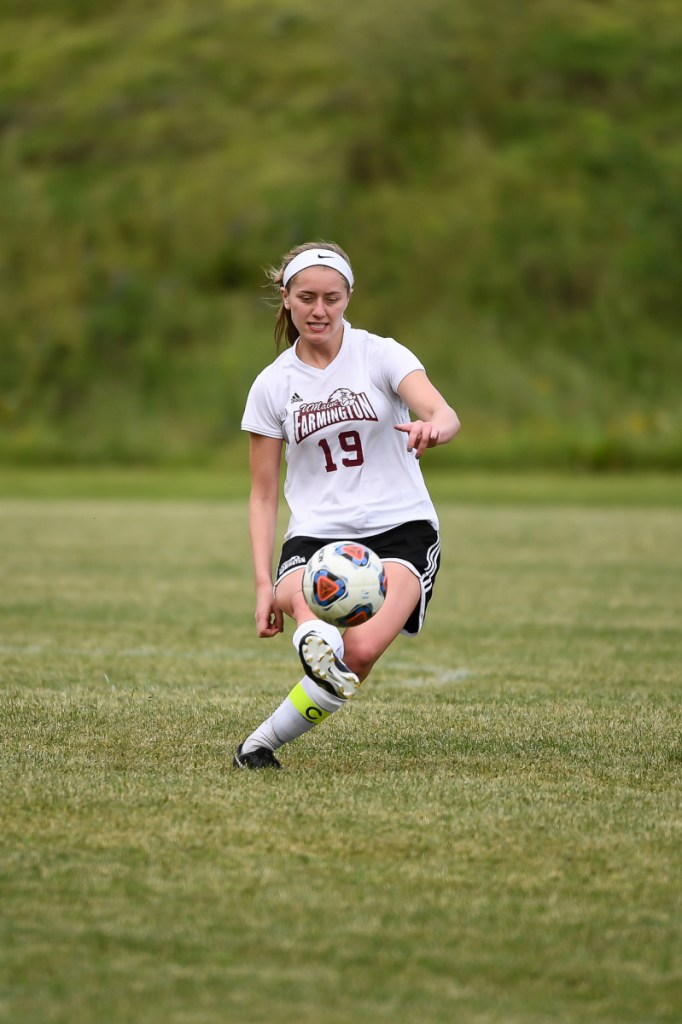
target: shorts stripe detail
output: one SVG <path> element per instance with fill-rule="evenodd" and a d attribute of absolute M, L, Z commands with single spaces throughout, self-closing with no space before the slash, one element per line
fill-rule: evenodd
<path fill-rule="evenodd" d="M 404 523 L 377 534 L 350 538 L 373 548 L 384 563 L 397 563 L 405 566 L 418 578 L 420 587 L 420 598 L 401 631 L 406 635 L 415 635 L 421 630 L 433 592 L 440 563 L 441 543 L 437 527 L 426 519 Z M 319 538 L 300 536 L 285 540 L 280 557 L 273 589 L 275 593 L 279 583 L 284 577 L 302 570 L 307 559 L 321 546 L 339 538 L 329 537 Z"/>
<path fill-rule="evenodd" d="M 433 588 L 435 577 L 438 570 L 441 546 L 439 538 L 430 546 L 427 552 L 427 564 L 422 578 L 425 590 L 428 591 Z"/>

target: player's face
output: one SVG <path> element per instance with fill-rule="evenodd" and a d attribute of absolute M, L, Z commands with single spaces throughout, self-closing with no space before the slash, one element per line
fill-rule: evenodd
<path fill-rule="evenodd" d="M 350 294 L 346 280 L 340 273 L 331 268 L 311 267 L 297 274 L 289 286 L 289 290 L 282 289 L 283 299 L 290 311 L 295 326 L 303 343 L 317 347 L 330 342 L 340 342 L 343 330 L 342 320 L 350 298 Z"/>

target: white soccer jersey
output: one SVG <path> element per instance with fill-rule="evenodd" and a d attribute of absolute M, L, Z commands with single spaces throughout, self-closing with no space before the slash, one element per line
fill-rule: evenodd
<path fill-rule="evenodd" d="M 409 411 L 396 392 L 401 381 L 409 372 L 424 368 L 415 355 L 393 339 L 378 337 L 344 322 L 343 344 L 336 358 L 323 370 L 300 361 L 294 344 L 258 375 L 249 393 L 241 426 L 244 431 L 285 440 L 287 469 L 284 492 L 291 514 L 285 537 L 308 536 L 324 538 L 369 536 L 413 520 L 428 520 L 438 530 L 437 516 L 422 476 L 420 465 L 413 452 L 407 452 L 407 434 L 393 429 L 395 424 L 409 422 Z"/>

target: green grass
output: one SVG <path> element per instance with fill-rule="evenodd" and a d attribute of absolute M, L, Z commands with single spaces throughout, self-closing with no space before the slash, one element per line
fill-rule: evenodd
<path fill-rule="evenodd" d="M 648 471 L 602 474 L 587 472 L 540 472 L 501 470 L 494 473 L 453 467 L 439 449 L 430 453 L 425 469 L 432 492 L 439 500 L 470 504 L 491 503 L 610 506 L 675 507 L 682 505 L 682 474 Z M 49 467 L 3 466 L 0 475 L 0 498 L 163 499 L 198 499 L 221 500 L 243 498 L 250 488 L 244 447 L 231 458 L 198 467 L 177 466 L 141 466 Z"/>
<path fill-rule="evenodd" d="M 0 502 L 0 631 L 0 1021 L 34 1024 L 143 1021 L 147 1024 L 391 1021 L 600 1024 L 678 1021 L 682 1004 L 682 956 L 680 831 L 682 554 L 679 491 L 658 505 L 603 479 L 593 501 L 584 482 L 579 499 L 545 479 L 509 487 L 506 501 L 490 482 L 469 480 L 467 502 L 441 507 L 445 560 L 423 636 L 396 642 L 353 705 L 282 752 L 285 771 L 254 776 L 229 770 L 234 745 L 283 697 L 298 674 L 289 640 L 260 641 L 254 636 L 244 502 L 209 493 L 186 501 L 128 497 L 4 497 Z"/>

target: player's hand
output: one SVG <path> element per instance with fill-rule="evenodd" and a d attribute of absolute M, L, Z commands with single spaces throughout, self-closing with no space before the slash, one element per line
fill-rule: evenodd
<path fill-rule="evenodd" d="M 427 448 L 435 447 L 439 441 L 439 432 L 433 423 L 426 421 L 417 420 L 407 423 L 394 425 L 396 430 L 407 433 L 407 448 L 408 452 L 414 451 L 416 458 L 419 459 Z"/>
<path fill-rule="evenodd" d="M 275 603 L 271 587 L 257 594 L 255 618 L 257 634 L 260 638 L 269 638 L 283 632 L 283 613 Z"/>

